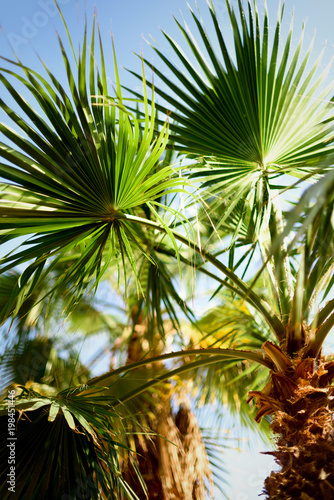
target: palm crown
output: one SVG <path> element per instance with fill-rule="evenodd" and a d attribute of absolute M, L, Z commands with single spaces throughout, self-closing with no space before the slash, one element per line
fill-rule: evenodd
<path fill-rule="evenodd" d="M 317 495 L 319 477 L 322 497 L 332 495 L 334 453 L 331 441 L 334 363 L 322 353 L 322 346 L 334 322 L 334 299 L 321 304 L 331 293 L 333 282 L 333 131 L 332 86 L 323 88 L 326 71 L 316 77 L 320 59 L 308 69 L 311 47 L 301 58 L 302 40 L 291 54 L 292 27 L 279 55 L 283 8 L 279 13 L 271 42 L 267 10 L 262 24 L 255 0 L 245 7 L 238 1 L 238 15 L 228 0 L 226 4 L 233 33 L 235 56 L 231 56 L 213 4 L 208 5 L 218 46 L 211 41 L 198 15 L 191 11 L 197 35 L 177 23 L 193 56 L 189 58 L 169 35 L 164 33 L 182 69 L 152 46 L 173 77 L 153 66 L 159 82 L 146 83 L 143 60 L 142 74 L 132 73 L 141 80 L 143 91 L 125 100 L 114 53 L 115 88 L 110 96 L 101 38 L 93 23 L 89 43 L 86 25 L 81 51 L 71 59 L 61 39 L 59 43 L 67 75 L 68 92 L 44 62 L 45 78 L 19 61 L 8 61 L 13 69 L 2 68 L 1 81 L 22 112 L 17 113 L 1 99 L 0 104 L 17 129 L 1 124 L 1 131 L 10 145 L 1 142 L 1 243 L 23 236 L 29 237 L 21 248 L 1 258 L 2 320 L 17 321 L 20 343 L 38 331 L 41 311 L 53 312 L 59 303 L 72 320 L 94 314 L 100 325 L 112 332 L 115 345 L 123 330 L 121 323 L 88 304 L 89 292 L 98 290 L 101 280 L 109 279 L 128 298 L 131 327 L 127 334 L 127 364 L 91 380 L 85 367 L 67 388 L 49 380 L 49 388 L 29 385 L 29 376 L 19 380 L 16 409 L 30 416 L 18 428 L 23 440 L 43 429 L 40 445 L 45 451 L 27 462 L 22 454 L 18 462 L 23 471 L 18 482 L 19 495 L 28 487 L 29 494 L 44 498 L 65 493 L 76 494 L 73 478 L 91 477 L 98 486 L 91 494 L 96 498 L 134 498 L 146 486 L 141 478 L 134 487 L 130 479 L 142 466 L 130 451 L 137 447 L 143 455 L 148 448 L 138 435 L 151 426 L 158 435 L 161 429 L 153 409 L 172 424 L 171 396 L 174 388 L 166 382 L 174 376 L 183 391 L 185 378 L 192 379 L 192 391 L 207 401 L 214 399 L 226 402 L 249 423 L 246 394 L 257 403 L 256 421 L 267 415 L 278 438 L 275 456 L 283 468 L 266 480 L 265 491 L 271 498 L 286 498 L 302 491 Z M 193 278 L 204 274 L 217 286 L 214 295 L 220 302 L 199 321 L 179 292 L 174 278 L 178 272 Z M 287 174 L 297 183 L 310 179 L 315 181 L 288 215 L 282 211 L 278 202 Z M 17 382 L 13 367 L 26 351 L 18 342 L 18 355 L 2 358 L 9 382 Z M 13 79 L 23 85 L 41 109 L 41 114 L 17 92 Z M 263 267 L 248 283 L 245 278 L 255 255 L 262 257 Z M 165 341 L 171 333 L 184 349 L 169 353 Z M 67 470 L 69 441 L 76 451 L 71 475 Z M 196 473 L 209 477 L 207 464 L 196 458 Z M 190 488 L 201 485 L 194 495 L 204 495 L 204 484 L 194 475 Z M 183 406 L 178 415 L 186 415 L 188 430 L 197 428 Z M 173 435 L 186 436 L 176 418 Z M 325 464 L 316 437 L 327 447 Z M 161 495 L 171 495 L 165 481 Z M 157 389 L 166 383 L 168 397 Z M 160 96 L 166 104 L 156 104 L 154 95 Z M 192 160 L 181 166 L 178 157 Z M 12 269 L 25 264 L 22 274 Z M 66 384 L 68 368 L 62 368 Z M 1 474 L 5 493 L 5 469 Z M 146 411 L 137 417 L 138 406 Z M 57 470 L 63 479 L 57 485 Z M 72 51 L 73 45 L 64 19 Z M 307 482 L 304 474 L 312 469 Z M 186 317 L 192 326 L 183 325 Z M 36 382 L 44 381 L 35 373 Z"/>

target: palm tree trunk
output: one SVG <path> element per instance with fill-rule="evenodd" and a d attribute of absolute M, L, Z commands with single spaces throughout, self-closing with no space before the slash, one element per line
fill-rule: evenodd
<path fill-rule="evenodd" d="M 313 359 L 307 358 L 295 364 L 296 369 L 290 369 L 290 375 L 281 373 L 271 373 L 271 380 L 262 392 L 250 392 L 250 399 L 254 397 L 259 408 L 256 419 L 259 421 L 263 415 L 273 415 L 271 425 L 272 430 L 277 437 L 275 451 L 266 453 L 273 455 L 280 467 L 280 471 L 274 472 L 265 480 L 264 492 L 268 499 L 275 500 L 329 500 L 334 499 L 334 422 L 333 418 L 334 402 L 334 388 L 330 383 L 334 377 L 334 362 L 318 362 L 317 368 Z"/>
<path fill-rule="evenodd" d="M 124 462 L 123 473 L 124 478 L 140 500 L 204 500 L 206 488 L 204 482 L 212 483 L 210 467 L 201 433 L 195 417 L 187 404 L 181 404 L 177 412 L 173 412 L 172 407 L 171 397 L 164 397 L 160 402 L 158 392 L 154 407 L 151 404 L 147 411 L 154 417 L 147 417 L 147 427 L 153 430 L 156 435 L 135 437 L 136 450 L 135 461 L 147 488 L 147 496 L 143 489 L 133 464 L 129 459 Z M 143 323 L 134 327 L 134 331 L 128 347 L 128 364 L 138 361 L 143 355 L 142 341 L 145 337 L 145 326 Z M 155 346 L 154 355 L 158 355 L 159 346 Z"/>
<path fill-rule="evenodd" d="M 158 435 L 145 440 L 145 445 L 138 443 L 137 451 L 137 465 L 146 484 L 148 497 L 145 494 L 133 467 L 128 463 L 123 476 L 140 500 L 152 499 L 167 500 L 203 500 L 205 496 L 205 490 L 204 479 L 212 480 L 208 460 L 196 420 L 190 409 L 185 405 L 181 405 L 175 416 L 170 409 L 163 409 L 152 423 L 152 428 Z"/>

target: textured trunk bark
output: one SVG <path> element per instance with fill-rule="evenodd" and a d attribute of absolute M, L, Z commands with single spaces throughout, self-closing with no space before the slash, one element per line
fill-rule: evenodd
<path fill-rule="evenodd" d="M 174 417 L 171 411 L 167 414 L 163 411 L 152 424 L 152 429 L 161 436 L 154 436 L 145 442 L 144 447 L 138 442 L 137 453 L 137 464 L 147 487 L 148 496 L 146 496 L 131 463 L 126 467 L 123 476 L 140 500 L 152 499 L 167 500 L 205 500 L 205 491 L 204 479 L 212 480 L 207 456 L 201 438 L 201 434 L 194 416 L 188 407 L 182 405 Z"/>
<path fill-rule="evenodd" d="M 267 453 L 274 456 L 281 469 L 272 473 L 265 481 L 264 492 L 270 500 L 334 500 L 334 423 L 333 419 L 334 403 L 334 387 L 330 384 L 334 376 L 334 363 L 321 361 L 316 364 L 314 359 L 307 358 L 299 361 L 295 360 L 286 364 L 281 363 L 280 372 L 271 372 L 271 379 L 262 392 L 250 392 L 250 399 L 255 398 L 259 409 L 256 419 L 260 420 L 263 415 L 273 415 L 271 427 L 276 437 L 276 451 Z"/>
<path fill-rule="evenodd" d="M 271 473 L 265 482 L 265 492 L 271 500 L 278 500 L 298 499 L 305 500 L 329 500 L 334 499 L 334 428 L 333 424 L 334 388 L 330 387 L 322 389 L 316 389 L 312 387 L 300 387 L 286 411 L 277 411 L 271 426 L 274 432 L 278 435 L 276 451 L 272 453 L 281 467 L 280 471 Z"/>
<path fill-rule="evenodd" d="M 157 392 L 155 404 L 146 408 L 148 413 L 155 417 L 147 417 L 146 426 L 157 434 L 147 437 L 135 438 L 136 450 L 135 461 L 147 488 L 147 497 L 144 491 L 133 465 L 130 460 L 124 462 L 123 476 L 140 500 L 204 500 L 206 491 L 205 480 L 211 485 L 211 470 L 200 430 L 195 417 L 186 404 L 181 404 L 176 413 L 172 411 L 171 396 L 174 391 L 170 391 L 170 396 L 163 397 L 160 401 Z M 129 345 L 127 363 L 134 363 L 143 357 L 144 353 L 142 342 L 145 330 L 145 321 L 135 326 L 132 338 Z M 163 346 L 158 344 L 152 352 L 151 356 L 161 354 Z M 157 368 L 163 368 L 160 364 Z"/>

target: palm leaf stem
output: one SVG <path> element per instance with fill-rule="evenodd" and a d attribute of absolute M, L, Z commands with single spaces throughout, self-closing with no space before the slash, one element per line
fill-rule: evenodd
<path fill-rule="evenodd" d="M 321 326 L 315 334 L 314 337 L 309 344 L 304 354 L 304 358 L 310 357 L 317 358 L 319 354 L 323 344 L 328 334 L 331 330 L 334 325 L 334 312 L 329 317 Z"/>
<path fill-rule="evenodd" d="M 132 364 L 124 366 L 95 378 L 94 378 L 87 382 L 86 386 L 108 386 L 109 380 L 122 373 L 145 366 L 145 365 L 185 356 L 199 355 L 208 356 L 216 354 L 217 361 L 227 359 L 246 359 L 250 361 L 254 361 L 272 370 L 273 365 L 269 357 L 267 357 L 264 353 L 257 351 L 248 351 L 232 349 L 208 348 L 206 349 L 196 349 L 180 351 L 165 354 L 150 358 L 146 358 Z M 202 360 L 202 365 L 209 361 Z M 191 364 L 187 364 L 188 367 L 192 368 Z"/>
<path fill-rule="evenodd" d="M 331 300 L 327 302 L 325 306 L 317 313 L 311 325 L 311 329 L 315 329 L 319 326 L 322 325 L 329 316 L 334 310 L 334 299 L 331 299 Z"/>
<path fill-rule="evenodd" d="M 282 310 L 282 317 L 287 317 L 291 308 L 291 303 L 293 295 L 293 288 L 292 275 L 290 265 L 288 258 L 286 238 L 282 240 L 282 244 L 276 247 L 276 250 L 273 254 L 274 265 L 277 278 L 279 282 L 278 292 L 280 297 L 280 301 Z M 273 195 L 272 200 L 272 215 L 269 222 L 269 229 L 271 234 L 269 251 L 277 237 L 283 230 L 283 223 L 282 212 L 279 203 L 279 198 Z"/>
<path fill-rule="evenodd" d="M 149 381 L 137 388 L 129 392 L 123 396 L 119 398 L 118 403 L 114 404 L 114 406 L 125 403 L 127 401 L 137 396 L 151 387 L 166 380 L 179 375 L 183 373 L 202 366 L 205 366 L 222 362 L 225 359 L 231 357 L 228 354 L 227 357 L 219 355 L 205 360 L 199 360 L 192 363 L 189 363 L 174 370 L 168 371 L 168 372 Z M 242 356 L 235 356 L 238 360 L 247 359 Z M 248 353 L 252 355 L 255 353 Z"/>
<path fill-rule="evenodd" d="M 230 269 L 221 262 L 213 255 L 197 244 L 193 241 L 179 233 L 170 229 L 168 231 L 172 234 L 174 238 L 187 246 L 202 256 L 203 259 L 211 263 L 236 285 L 233 291 L 234 291 L 242 298 L 253 305 L 262 315 L 275 333 L 278 339 L 281 340 L 285 334 L 285 328 L 280 319 L 276 316 L 268 305 L 243 281 Z M 123 218 L 131 222 L 137 223 L 145 226 L 154 228 L 160 232 L 167 234 L 167 229 L 163 226 L 150 220 L 145 219 L 137 216 L 126 214 L 121 214 L 117 217 L 121 219 Z M 217 276 L 213 276 L 216 280 L 217 280 Z"/>

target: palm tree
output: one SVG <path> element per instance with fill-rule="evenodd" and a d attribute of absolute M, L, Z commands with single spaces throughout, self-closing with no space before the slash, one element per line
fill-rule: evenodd
<path fill-rule="evenodd" d="M 132 73 L 142 81 L 143 93 L 133 93 L 137 106 L 124 98 L 114 55 L 115 89 L 110 97 L 101 38 L 97 49 L 94 23 L 88 52 L 86 25 L 82 50 L 71 59 L 63 43 L 59 40 L 68 79 L 68 92 L 45 65 L 46 78 L 19 62 L 11 61 L 13 69 L 2 68 L 1 81 L 22 112 L 21 116 L 1 99 L 0 104 L 19 130 L 0 125 L 9 144 L 0 143 L 1 162 L 1 243 L 27 235 L 27 245 L 6 255 L 0 262 L 6 286 L 15 266 L 26 266 L 19 278 L 11 279 L 11 293 L 6 296 L 1 319 L 25 318 L 32 305 L 47 300 L 51 309 L 57 295 L 66 300 L 66 314 L 77 311 L 84 298 L 98 290 L 99 284 L 107 275 L 118 276 L 118 289 L 129 298 L 136 288 L 137 298 L 129 305 L 133 321 L 128 363 L 103 375 L 62 390 L 56 395 L 21 385 L 16 390 L 16 409 L 22 417 L 17 428 L 20 439 L 42 450 L 39 456 L 18 455 L 18 498 L 55 498 L 88 495 L 92 498 L 136 498 L 137 490 L 130 480 L 135 471 L 140 482 L 140 460 L 133 455 L 133 442 L 145 452 L 141 439 L 125 437 L 149 426 L 159 433 L 147 416 L 140 417 L 138 406 L 150 410 L 160 386 L 173 378 L 193 380 L 192 389 L 205 398 L 226 401 L 250 421 L 244 400 L 257 403 L 256 423 L 266 418 L 275 437 L 275 457 L 281 468 L 265 480 L 264 493 L 271 499 L 302 498 L 334 498 L 333 390 L 334 360 L 323 352 L 323 345 L 334 323 L 333 274 L 333 131 L 332 86 L 322 88 L 326 71 L 316 77 L 319 60 L 307 69 L 311 47 L 301 59 L 302 39 L 293 54 L 291 50 L 292 29 L 281 45 L 282 8 L 279 12 L 272 44 L 269 40 L 269 19 L 265 8 L 263 26 L 255 0 L 245 8 L 238 2 L 239 15 L 226 0 L 234 41 L 234 55 L 230 54 L 212 2 L 208 6 L 217 40 L 212 43 L 198 15 L 191 11 L 197 35 L 176 21 L 193 56 L 189 59 L 176 42 L 164 33 L 182 70 L 154 46 L 155 51 L 174 77 L 153 66 L 159 84 L 146 83 L 143 58 L 142 74 Z M 194 280 L 202 274 L 216 284 L 217 305 L 198 321 L 177 291 L 173 273 L 185 274 L 186 268 Z M 293 188 L 310 179 L 312 183 L 288 214 L 281 209 L 279 201 L 284 199 L 288 176 L 295 178 Z M 194 335 L 181 335 L 181 350 L 168 351 L 165 343 L 167 327 L 163 304 L 174 332 L 192 331 Z M 22 99 L 12 79 L 25 86 L 35 104 Z M 192 161 L 173 165 L 169 152 L 174 150 Z M 2 492 L 7 495 L 6 472 L 2 471 Z M 262 266 L 250 276 L 254 261 L 261 259 Z M 6 435 L 1 435 L 1 453 L 5 456 Z M 204 490 L 192 492 L 193 498 L 202 498 Z M 181 318 L 189 318 L 192 327 L 185 327 Z M 167 104 L 155 104 L 155 93 Z M 1 418 L 7 417 L 5 401 Z M 191 421 L 186 406 L 182 410 Z M 69 446 L 75 459 L 70 461 Z"/>

